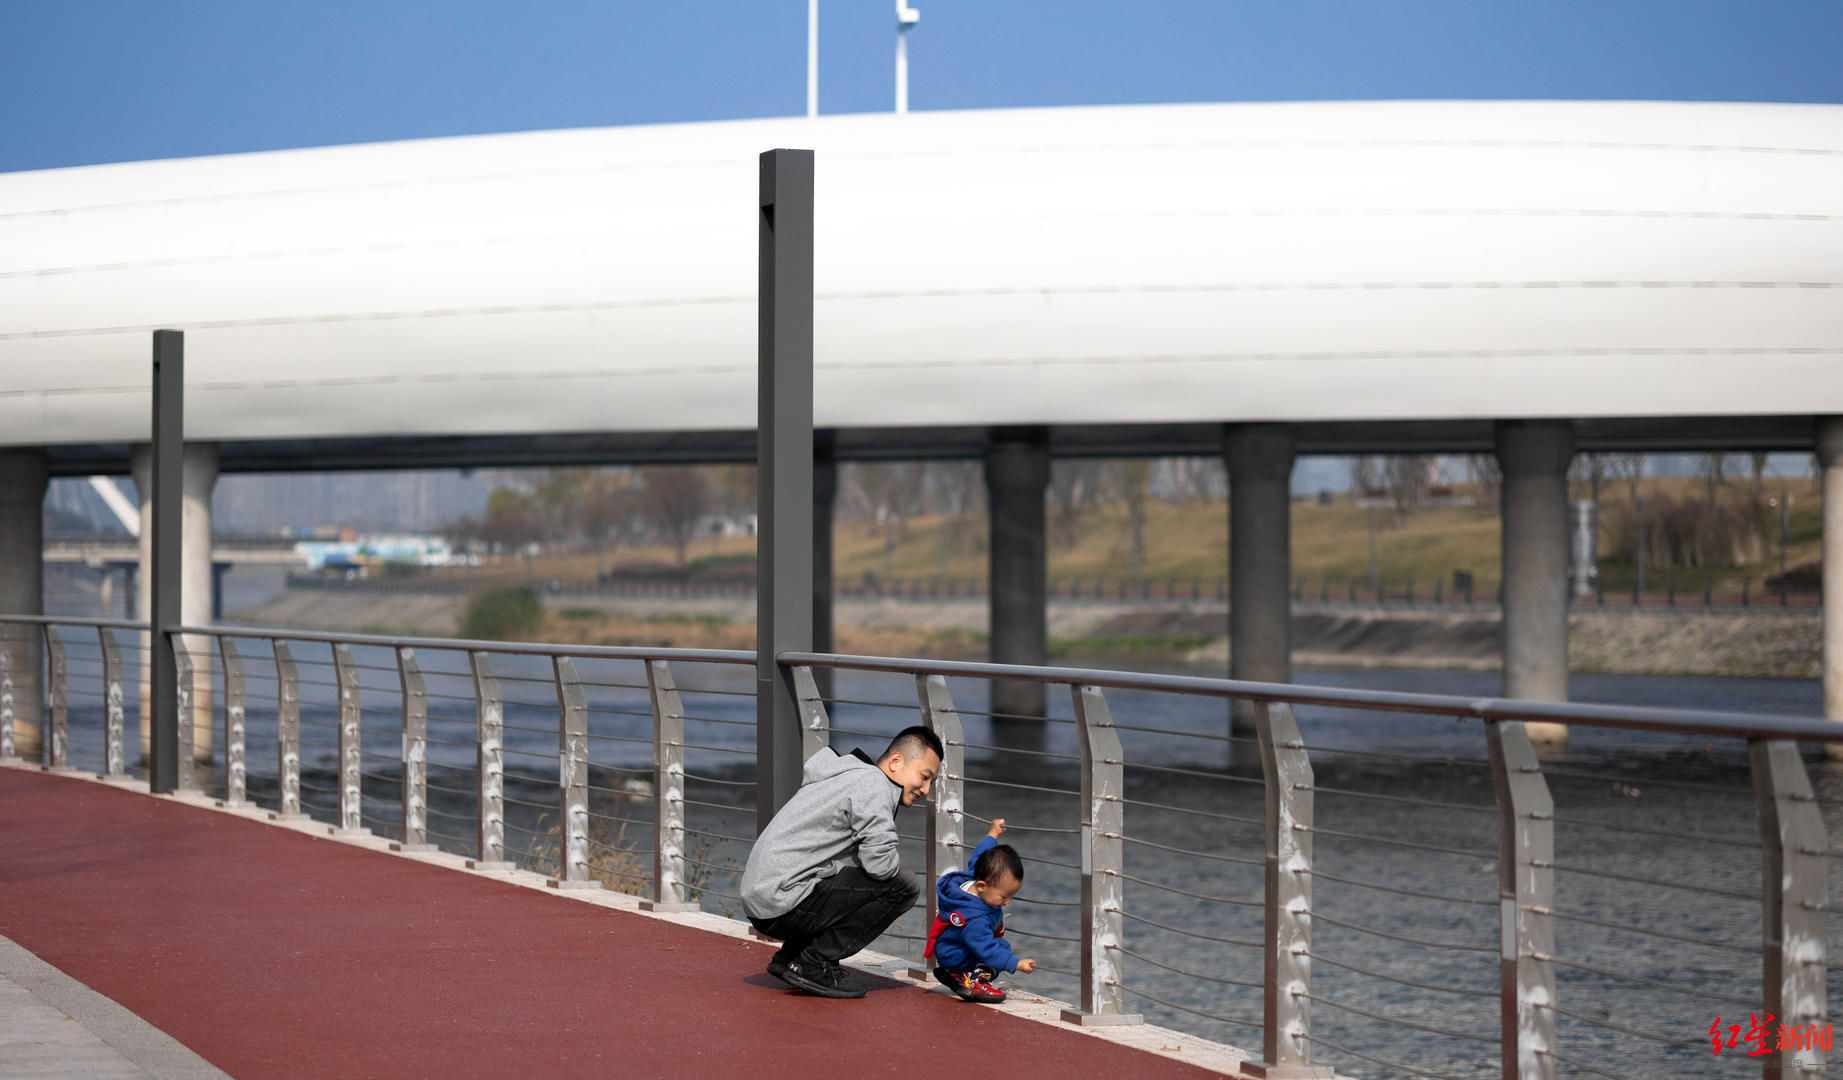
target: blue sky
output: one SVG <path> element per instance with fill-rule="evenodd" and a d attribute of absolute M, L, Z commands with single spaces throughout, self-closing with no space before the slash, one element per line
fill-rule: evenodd
<path fill-rule="evenodd" d="M 0 23 L 0 171 L 291 147 L 501 131 L 796 114 L 805 110 L 805 0 L 538 0 L 523 4 L 469 0 L 3 0 Z M 1833 0 L 1525 0 L 1396 0 L 1387 4 L 1354 0 L 917 0 L 923 19 L 911 38 L 914 109 L 1188 101 L 1386 98 L 1627 98 L 1843 102 L 1843 4 Z M 890 0 L 821 0 L 821 107 L 824 112 L 876 111 L 891 107 L 894 4 Z"/>

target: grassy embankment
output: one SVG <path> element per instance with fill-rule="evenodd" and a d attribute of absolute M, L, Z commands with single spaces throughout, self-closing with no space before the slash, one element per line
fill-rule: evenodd
<path fill-rule="evenodd" d="M 1411 579 L 1422 597 L 1456 568 L 1473 571 L 1480 591 L 1494 587 L 1499 572 L 1499 532 L 1496 514 L 1470 507 L 1434 507 L 1399 517 L 1378 509 L 1378 569 L 1392 592 Z M 852 582 L 870 573 L 882 578 L 915 579 L 943 575 L 964 581 L 984 578 L 984 520 L 970 515 L 962 519 L 934 516 L 910 521 L 895 535 L 872 523 L 841 522 L 834 537 L 837 577 Z M 1168 579 L 1214 581 L 1225 574 L 1227 513 L 1221 501 L 1177 503 L 1153 501 L 1146 504 L 1144 577 L 1156 586 Z M 530 634 L 555 641 L 670 644 L 692 647 L 751 648 L 753 627 L 715 615 L 611 616 L 592 607 L 553 609 Z M 1347 580 L 1368 581 L 1368 509 L 1300 501 L 1292 506 L 1292 554 L 1295 577 L 1313 585 L 1328 578 L 1337 592 Z M 1072 544 L 1054 536 L 1049 557 L 1051 578 L 1117 581 L 1127 576 L 1131 546 L 1131 524 L 1123 504 L 1092 507 L 1077 524 Z M 975 631 L 944 629 L 877 629 L 840 625 L 837 644 L 848 651 L 923 656 L 983 656 L 985 636 Z M 573 581 L 594 576 L 599 566 L 672 563 L 670 548 L 648 547 L 603 554 L 559 554 L 471 573 L 483 585 L 511 585 L 546 576 Z M 1053 655 L 1153 659 L 1181 657 L 1212 640 L 1208 636 L 1181 633 L 1051 640 Z M 1652 569 L 1653 588 L 1673 577 L 1684 591 L 1699 590 L 1705 578 L 1724 589 L 1777 570 L 1777 545 L 1772 543 L 1763 562 L 1731 569 Z M 1792 516 L 1788 566 L 1818 558 L 1820 503 L 1801 480 Z M 753 555 L 752 538 L 723 538 L 695 543 L 689 560 L 704 567 Z M 1701 491 L 1701 481 L 1687 477 L 1644 480 L 1639 492 L 1648 500 L 1689 497 Z M 1612 581 L 1630 576 L 1631 559 L 1602 551 L 1602 571 Z M 1625 501 L 1625 487 L 1604 490 L 1604 505 Z M 1575 666 L 1601 668 L 1597 646 Z"/>

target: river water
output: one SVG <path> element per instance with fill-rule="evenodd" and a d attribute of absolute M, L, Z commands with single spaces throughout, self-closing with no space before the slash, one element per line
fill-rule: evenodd
<path fill-rule="evenodd" d="M 1710 1024 L 1747 1024 L 1760 999 L 1759 843 L 1744 747 L 1739 742 L 1578 728 L 1565 752 L 1544 761 L 1558 815 L 1557 956 L 1557 987 L 1563 1075 L 1674 1078 L 1749 1074 L 1743 1048 L 1710 1053 Z M 1316 1057 L 1355 1077 L 1498 1076 L 1496 819 L 1483 730 L 1477 722 L 1304 706 L 1296 714 L 1317 771 L 1312 1016 Z M 1125 977 L 1128 1006 L 1160 1024 L 1257 1049 L 1261 1039 L 1262 795 L 1249 746 L 1229 742 L 1223 702 L 1165 694 L 1109 692 L 1127 763 Z M 1013 948 L 1042 962 L 1038 975 L 1011 977 L 1014 990 L 1074 1001 L 1079 884 L 1077 751 L 1067 692 L 1051 693 L 1051 717 L 1033 754 L 997 752 L 984 682 L 949 680 L 967 730 L 966 807 L 975 818 L 1005 817 L 1027 865 L 1025 887 L 1007 914 Z M 738 916 L 734 879 L 753 833 L 753 669 L 740 667 L 674 665 L 686 701 L 692 878 L 707 909 Z M 597 861 L 618 872 L 650 873 L 650 706 L 638 663 L 583 662 L 591 709 L 592 808 Z M 555 698 L 547 659 L 494 657 L 507 702 L 508 846 L 528 865 L 554 864 Z M 445 848 L 473 853 L 473 684 L 460 655 L 428 653 L 432 831 Z M 1580 675 L 1570 681 L 1574 701 L 1808 715 L 1822 711 L 1818 684 L 1802 680 Z M 367 825 L 397 832 L 398 684 L 388 650 L 354 649 L 363 687 Z M 917 715 L 912 679 L 840 672 L 831 710 L 835 746 L 873 752 Z M 335 802 L 334 684 L 324 648 L 300 645 L 305 802 L 330 820 Z M 1298 682 L 1472 696 L 1496 694 L 1496 673 L 1298 670 Z M 248 662 L 251 790 L 265 805 L 274 799 L 274 667 L 254 656 Z M 99 717 L 92 691 L 73 681 L 72 746 L 79 765 L 100 764 Z M 1832 834 L 1842 827 L 1843 772 L 1811 752 L 1805 756 Z M 918 908 L 875 947 L 915 957 L 924 928 Z M 924 809 L 902 813 L 906 865 L 923 871 Z"/>

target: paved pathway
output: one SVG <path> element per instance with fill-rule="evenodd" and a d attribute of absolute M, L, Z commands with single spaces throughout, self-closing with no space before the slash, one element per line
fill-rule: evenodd
<path fill-rule="evenodd" d="M 312 1076 L 778 1077 L 914 1075 L 999 1062 L 1037 1076 L 1166 1078 L 1216 1075 L 1172 1056 L 1136 1049 L 885 980 L 863 1000 L 831 1001 L 791 992 L 763 973 L 768 946 L 631 913 L 78 779 L 0 767 L 0 933 L 239 1079 Z"/>

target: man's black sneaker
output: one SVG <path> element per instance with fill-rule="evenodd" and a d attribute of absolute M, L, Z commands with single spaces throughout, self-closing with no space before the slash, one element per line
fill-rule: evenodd
<path fill-rule="evenodd" d="M 778 950 L 769 961 L 767 967 L 767 973 L 774 978 L 786 981 L 785 976 L 789 966 L 795 957 L 786 953 L 786 950 Z"/>
<path fill-rule="evenodd" d="M 836 965 L 819 965 L 800 960 L 796 960 L 786 965 L 784 971 L 777 976 L 789 985 L 816 995 L 831 998 L 863 998 L 866 994 L 866 989 L 851 984 L 845 971 Z"/>

